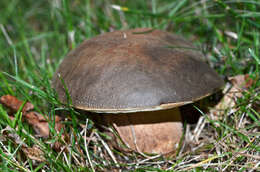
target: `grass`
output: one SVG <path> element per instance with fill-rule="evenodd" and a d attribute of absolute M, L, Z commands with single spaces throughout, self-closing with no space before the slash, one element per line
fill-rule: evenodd
<path fill-rule="evenodd" d="M 31 102 L 35 107 L 36 111 L 52 118 L 62 110 L 66 112 L 68 120 L 64 122 L 65 126 L 64 132 L 66 135 L 65 139 L 55 132 L 53 123 L 50 119 L 51 136 L 47 139 L 37 138 L 32 128 L 27 124 L 21 121 L 20 112 L 17 113 L 15 122 L 10 121 L 7 116 L 8 110 L 0 104 L 0 171 L 102 171 L 116 169 L 143 171 L 162 171 L 166 170 L 179 171 L 260 171 L 260 124 L 259 105 L 260 97 L 259 92 L 260 84 L 259 80 L 260 50 L 260 3 L 256 0 L 236 0 L 197 1 L 185 0 L 181 1 L 173 0 L 128 1 L 112 0 L 105 1 L 77 0 L 73 1 L 65 0 L 56 0 L 50 1 L 40 0 L 36 1 L 30 0 L 0 0 L 0 96 L 8 94 L 16 96 L 22 100 Z M 151 27 L 175 33 L 192 40 L 205 54 L 210 65 L 221 75 L 226 78 L 240 74 L 249 74 L 250 78 L 255 81 L 237 102 L 235 111 L 227 107 L 223 116 L 217 120 L 206 115 L 202 116 L 198 125 L 187 125 L 185 140 L 177 157 L 167 158 L 160 156 L 146 156 L 136 153 L 122 152 L 106 147 L 106 135 L 95 128 L 90 120 L 78 120 L 79 113 L 68 107 L 62 107 L 50 85 L 53 74 L 66 54 L 84 40 L 105 32 L 121 29 L 135 28 L 138 27 Z M 41 150 L 44 161 L 38 161 L 28 158 L 22 149 L 24 145 L 31 147 L 36 146 Z M 53 145 L 57 140 L 63 145 L 61 150 L 55 150 Z M 194 128 L 200 131 L 199 137 L 194 132 Z M 86 142 L 87 137 L 93 140 Z"/>

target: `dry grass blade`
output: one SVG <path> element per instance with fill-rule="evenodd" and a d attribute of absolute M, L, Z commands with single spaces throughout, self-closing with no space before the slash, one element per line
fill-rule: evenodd
<path fill-rule="evenodd" d="M 110 149 L 109 147 L 99 135 L 96 131 L 95 133 L 94 133 L 101 142 L 104 147 L 112 159 L 113 161 L 116 165 L 116 167 L 119 167 L 119 165 L 114 155 Z"/>
<path fill-rule="evenodd" d="M 246 154 L 247 153 L 238 152 L 238 154 L 243 156 L 255 159 L 260 161 L 260 156 L 256 155 Z"/>
<path fill-rule="evenodd" d="M 87 133 L 88 119 L 86 121 L 86 126 L 84 128 L 84 134 L 85 138 L 84 141 L 85 151 L 87 155 L 87 159 L 89 164 L 90 164 L 90 166 L 93 171 L 94 172 L 95 172 L 95 170 L 93 166 L 92 161 L 91 161 L 88 149 L 87 138 L 86 140 L 87 136 L 86 133 Z"/>
<path fill-rule="evenodd" d="M 9 45 L 12 46 L 13 44 L 13 43 L 6 30 L 3 24 L 0 24 L 0 29 L 1 27 L 2 32 L 4 35 Z"/>
<path fill-rule="evenodd" d="M 191 169 L 205 165 L 209 162 L 218 158 L 223 157 L 221 156 L 215 155 L 217 156 L 213 156 L 196 164 L 192 165 L 189 167 L 182 169 L 180 170 L 184 171 L 187 171 Z"/>
<path fill-rule="evenodd" d="M 251 170 L 249 170 L 249 172 L 260 171 L 259 165 L 260 167 L 260 162 L 259 160 Z"/>
<path fill-rule="evenodd" d="M 3 147 L 5 150 L 6 151 L 1 154 L 1 157 L 7 161 L 8 162 L 12 164 L 18 168 L 24 171 L 29 172 L 30 172 L 30 170 L 21 165 L 20 164 L 15 158 L 14 155 L 16 153 L 13 153 L 13 154 L 9 152 L 9 151 L 4 144 L 0 141 L 1 147 Z M 3 154 L 4 154 L 6 155 L 5 157 Z M 21 145 L 18 147 L 19 148 Z"/>
<path fill-rule="evenodd" d="M 233 157 L 228 161 L 230 161 L 229 164 L 226 165 L 223 169 L 224 172 L 235 160 L 240 154 L 241 152 L 242 154 L 246 152 L 248 150 L 244 150 L 242 151 L 233 153 Z M 249 143 L 244 147 L 247 148 L 249 146 L 255 141 L 256 137 L 255 137 L 249 142 L 251 143 Z"/>

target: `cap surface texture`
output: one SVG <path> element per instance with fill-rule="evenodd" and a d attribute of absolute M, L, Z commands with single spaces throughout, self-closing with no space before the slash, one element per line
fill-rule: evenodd
<path fill-rule="evenodd" d="M 60 100 L 65 104 L 67 100 L 64 87 L 59 76 L 63 79 L 66 86 L 71 97 L 72 103 L 76 108 L 98 112 L 103 112 L 118 113 L 125 112 L 146 111 L 164 109 L 175 107 L 195 101 L 212 93 L 223 85 L 223 81 L 214 70 L 209 67 L 203 60 L 203 54 L 188 41 L 178 36 L 164 31 L 142 28 L 122 31 L 118 31 L 102 34 L 91 39 L 85 41 L 77 48 L 70 52 L 60 65 L 53 78 L 53 86 L 57 92 Z"/>

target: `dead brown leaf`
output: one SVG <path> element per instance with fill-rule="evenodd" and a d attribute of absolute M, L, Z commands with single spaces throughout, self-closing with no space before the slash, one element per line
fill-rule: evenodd
<path fill-rule="evenodd" d="M 1 103 L 8 108 L 13 112 L 14 112 L 14 113 L 18 111 L 20 107 L 23 103 L 23 101 L 18 100 L 15 96 L 9 95 L 5 95 L 0 98 L 0 103 Z M 34 109 L 33 103 L 32 105 L 30 102 L 27 102 L 24 106 L 22 112 L 24 113 L 29 111 L 33 109 Z"/>
<path fill-rule="evenodd" d="M 34 111 L 31 111 L 35 108 L 34 107 L 30 102 L 27 102 L 24 106 L 22 112 L 22 119 L 24 120 L 33 127 L 38 137 L 48 138 L 50 132 L 49 130 L 49 126 L 48 121 L 52 120 Z M 11 118 L 9 119 L 13 119 L 13 113 L 16 113 L 19 109 L 20 107 L 23 103 L 24 102 L 18 99 L 14 96 L 9 95 L 5 95 L 0 98 L 0 103 L 1 103 L 8 108 L 12 112 L 9 117 Z M 60 116 L 56 115 L 55 118 L 55 130 L 58 132 L 60 132 L 63 126 L 62 122 L 62 118 Z"/>
<path fill-rule="evenodd" d="M 33 126 L 34 129 L 37 134 L 38 137 L 48 138 L 50 131 L 49 132 L 49 127 L 48 120 L 50 120 L 46 118 L 42 115 L 36 112 L 32 111 L 33 112 L 29 112 L 24 115 L 26 120 L 29 124 Z M 60 132 L 63 126 L 62 122 L 62 118 L 58 116 L 55 116 L 55 130 L 58 132 Z"/>
<path fill-rule="evenodd" d="M 253 85 L 256 81 L 255 81 L 251 78 L 250 78 L 249 74 L 244 74 L 246 75 L 238 75 L 233 77 L 229 77 L 230 82 L 234 85 L 232 86 L 242 89 L 247 89 Z"/>
<path fill-rule="evenodd" d="M 36 112 L 30 112 L 24 115 L 26 119 L 27 122 L 33 127 L 35 132 L 36 132 L 37 136 L 37 137 L 41 137 L 46 138 L 49 136 L 49 126 L 47 121 L 46 120 L 44 121 L 40 121 L 39 118 L 43 118 L 42 115 L 41 115 Z"/>

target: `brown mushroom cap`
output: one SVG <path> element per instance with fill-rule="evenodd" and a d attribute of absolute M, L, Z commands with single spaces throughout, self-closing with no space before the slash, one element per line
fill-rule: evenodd
<path fill-rule="evenodd" d="M 61 64 L 54 77 L 53 81 L 53 85 L 57 92 L 61 101 L 65 103 L 67 102 L 64 86 L 61 81 L 58 75 L 63 79 L 70 94 L 72 100 L 72 104 L 77 108 L 89 111 L 111 113 L 123 113 L 143 111 L 151 111 L 171 108 L 190 103 L 200 99 L 213 93 L 218 89 L 223 86 L 224 82 L 213 69 L 210 68 L 203 60 L 203 54 L 194 47 L 191 43 L 176 35 L 167 32 L 142 28 L 122 31 L 118 31 L 102 34 L 84 42 L 77 48 L 68 54 Z"/>

